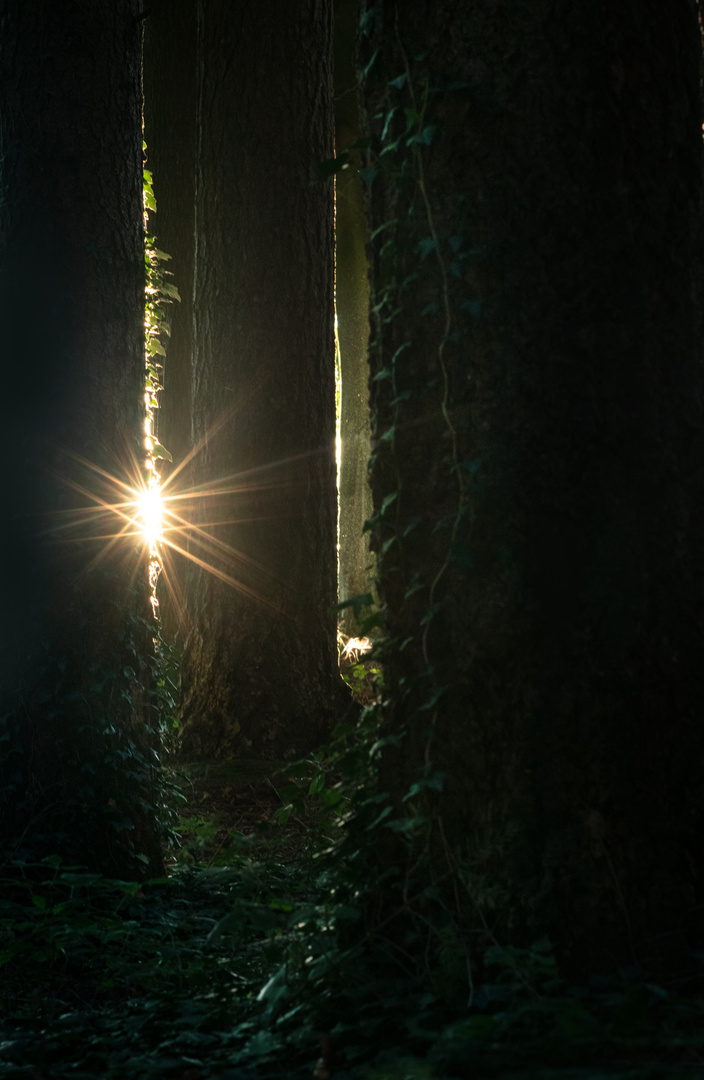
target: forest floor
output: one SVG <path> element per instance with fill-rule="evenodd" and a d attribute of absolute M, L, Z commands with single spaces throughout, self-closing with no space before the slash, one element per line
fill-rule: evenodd
<path fill-rule="evenodd" d="M 658 986 L 632 973 L 581 988 L 560 984 L 548 951 L 541 945 L 523 955 L 505 950 L 493 981 L 476 988 L 471 1008 L 449 1001 L 422 982 L 394 973 L 375 941 L 381 964 L 344 940 L 361 913 L 335 897 L 338 872 L 330 862 L 326 820 L 313 797 L 287 803 L 294 766 L 282 777 L 275 762 L 180 763 L 174 778 L 186 798 L 179 810 L 180 848 L 167 852 L 168 878 L 149 886 L 113 881 L 53 862 L 7 881 L 0 908 L 0 1077 L 45 1080 L 139 1078 L 173 1080 L 329 1080 L 596 1080 L 657 1077 L 686 1079 L 704 1075 L 704 995 L 700 989 Z"/>
<path fill-rule="evenodd" d="M 174 1080 L 195 1080 L 212 1075 L 243 1078 L 265 1075 L 268 1058 L 280 1055 L 284 1042 L 272 1031 L 257 1028 L 253 1016 L 266 1011 L 255 995 L 281 960 L 282 915 L 288 915 L 289 901 L 300 892 L 298 863 L 306 846 L 307 827 L 293 817 L 278 827 L 272 819 L 282 804 L 275 785 L 280 762 L 179 763 L 172 776 L 185 798 L 179 809 L 179 847 L 166 852 L 168 880 L 145 887 L 112 881 L 76 868 L 47 864 L 43 881 L 35 873 L 8 882 L 0 911 L 0 1069 L 1 1077 L 168 1077 Z M 306 1055 L 316 1061 L 317 1039 L 311 1034 Z M 232 1000 L 245 987 L 241 1002 L 233 1009 Z"/>
<path fill-rule="evenodd" d="M 284 762 L 252 761 L 182 762 L 174 769 L 174 778 L 185 800 L 179 812 L 179 829 L 181 848 L 172 856 L 176 865 L 199 865 L 209 867 L 225 863 L 237 839 L 258 837 L 262 843 L 266 834 L 270 835 L 274 815 L 283 805 L 277 789 L 283 786 L 279 772 Z M 277 847 L 282 858 L 294 858 L 300 853 L 303 840 L 307 833 L 306 824 L 293 819 L 277 830 Z"/>

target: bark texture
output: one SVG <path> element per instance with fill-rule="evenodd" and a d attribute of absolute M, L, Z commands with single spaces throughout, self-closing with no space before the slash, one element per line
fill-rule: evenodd
<path fill-rule="evenodd" d="M 699 34 L 692 4 L 525 3 L 514 1 L 363 5 L 365 100 L 378 171 L 371 185 L 371 229 L 388 226 L 373 244 L 373 473 L 381 586 L 391 639 L 385 669 L 389 727 L 409 731 L 402 750 L 387 757 L 386 781 L 398 799 L 421 768 L 445 770 L 445 791 L 431 807 L 438 858 L 452 871 L 468 928 L 480 907 L 499 941 L 527 944 L 548 932 L 575 971 L 632 963 L 678 963 L 687 949 L 701 944 L 703 704 L 702 625 L 702 180 Z"/>
<path fill-rule="evenodd" d="M 3 717 L 2 839 L 22 836 L 21 850 L 43 842 L 64 855 L 125 872 L 133 868 L 129 852 L 160 862 L 149 813 L 139 806 L 149 774 L 132 756 L 144 742 L 145 666 L 149 643 L 145 566 L 138 538 L 129 535 L 112 544 L 107 540 L 125 524 L 116 513 L 100 511 L 96 501 L 125 504 L 123 482 L 136 483 L 143 454 L 143 273 L 141 145 L 141 4 L 135 0 L 87 0 L 45 5 L 6 0 L 0 6 L 0 324 L 2 328 L 2 409 L 0 467 L 4 522 L 0 554 L 3 603 L 0 625 L 0 713 Z"/>
<path fill-rule="evenodd" d="M 338 0 L 335 6 L 334 64 L 335 106 L 335 143 L 337 155 L 349 153 L 348 167 L 336 174 L 336 306 L 341 375 L 341 453 L 339 487 L 339 599 L 369 592 L 374 575 L 374 557 L 369 548 L 369 534 L 363 530 L 365 522 L 372 514 L 372 503 L 368 475 L 371 436 L 368 387 L 369 289 L 366 250 L 368 231 L 364 202 L 364 187 L 358 173 L 363 159 L 360 151 L 351 149 L 361 137 L 355 57 L 358 7 L 356 0 Z M 347 610 L 342 619 L 344 629 L 353 636 L 356 627 Z"/>
<path fill-rule="evenodd" d="M 193 574 L 187 586 L 190 627 L 184 670 L 184 752 L 212 756 L 295 753 L 316 743 L 329 727 L 339 695 L 334 618 L 327 610 L 335 601 L 335 522 L 333 280 L 333 184 L 317 180 L 317 163 L 332 156 L 332 10 L 327 0 L 228 3 L 212 0 L 199 4 L 194 317 L 195 340 L 192 389 L 195 485 L 204 493 L 195 516 L 212 541 L 191 547 L 216 571 Z"/>

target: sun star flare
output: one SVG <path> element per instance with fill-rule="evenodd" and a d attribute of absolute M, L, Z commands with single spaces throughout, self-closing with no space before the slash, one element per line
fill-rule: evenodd
<path fill-rule="evenodd" d="M 159 484 L 150 482 L 149 486 L 139 494 L 137 501 L 138 517 L 145 542 L 152 548 L 163 538 L 163 525 L 164 507 Z"/>

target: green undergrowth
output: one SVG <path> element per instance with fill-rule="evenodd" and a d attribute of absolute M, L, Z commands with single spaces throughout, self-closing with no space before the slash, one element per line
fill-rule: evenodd
<path fill-rule="evenodd" d="M 376 887 L 372 849 L 385 825 L 374 823 L 383 800 L 375 791 L 376 713 L 368 708 L 357 727 L 341 726 L 331 746 L 287 768 L 275 779 L 280 809 L 248 834 L 232 830 L 215 866 L 211 856 L 219 822 L 187 806 L 181 816 L 182 844 L 194 856 L 163 878 L 146 883 L 115 881 L 53 859 L 4 866 L 0 911 L 0 1072 L 3 1077 L 165 1077 L 192 1080 L 209 1077 L 254 1078 L 336 1077 L 340 1080 L 425 1080 L 455 1077 L 560 1078 L 694 1077 L 700 1075 L 704 1056 L 700 982 L 656 986 L 643 972 L 628 972 L 570 987 L 561 980 L 548 941 L 525 950 L 497 946 L 485 952 L 482 979 L 474 986 L 471 1005 L 456 998 L 436 970 L 434 980 L 405 972 L 398 955 L 416 948 L 411 936 L 401 944 L 369 906 Z M 448 938 L 444 963 L 451 974 L 458 946 Z M 300 841 L 293 859 L 285 837 L 295 823 Z"/>

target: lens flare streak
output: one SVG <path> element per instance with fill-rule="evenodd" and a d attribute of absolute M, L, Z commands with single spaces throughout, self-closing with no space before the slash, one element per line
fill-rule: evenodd
<path fill-rule="evenodd" d="M 182 607 L 176 560 L 184 559 L 258 603 L 283 615 L 282 606 L 270 597 L 285 597 L 288 585 L 274 571 L 216 534 L 217 527 L 244 525 L 273 517 L 253 501 L 264 495 L 270 509 L 272 493 L 285 490 L 291 482 L 291 466 L 325 449 L 313 450 L 187 487 L 185 470 L 222 428 L 235 419 L 232 410 L 221 416 L 164 481 L 159 477 L 158 462 L 150 453 L 157 438 L 152 431 L 151 417 L 144 424 L 146 458 L 140 460 L 130 451 L 123 453 L 122 467 L 116 466 L 117 475 L 70 451 L 63 451 L 64 465 L 60 474 L 61 482 L 78 494 L 81 503 L 55 517 L 51 531 L 54 541 L 69 543 L 96 542 L 96 552 L 86 567 L 86 572 L 109 557 L 118 557 L 141 547 L 148 564 L 154 609 L 156 615 L 156 582 L 160 577 L 173 602 L 175 615 L 180 618 Z M 135 564 L 135 575 L 145 563 L 139 558 Z"/>
<path fill-rule="evenodd" d="M 150 483 L 148 487 L 138 496 L 137 501 L 138 515 L 144 540 L 149 546 L 150 550 L 154 549 L 163 536 L 163 526 L 164 506 L 158 481 Z"/>

